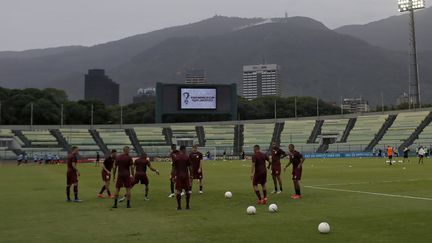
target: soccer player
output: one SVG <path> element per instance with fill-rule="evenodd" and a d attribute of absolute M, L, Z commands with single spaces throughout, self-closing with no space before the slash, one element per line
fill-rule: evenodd
<path fill-rule="evenodd" d="M 99 152 L 96 152 L 96 158 L 95 163 L 95 167 L 98 166 L 99 166 L 100 159 L 100 155 Z"/>
<path fill-rule="evenodd" d="M 410 162 L 409 158 L 409 154 L 410 150 L 409 148 L 405 147 L 403 151 L 404 156 L 403 157 L 403 162 Z"/>
<path fill-rule="evenodd" d="M 17 165 L 20 166 L 22 162 L 23 158 L 23 154 L 19 154 L 17 157 Z"/>
<path fill-rule="evenodd" d="M 283 189 L 282 188 L 282 181 L 280 176 L 281 170 L 281 164 L 280 160 L 285 157 L 287 156 L 286 152 L 281 149 L 277 146 L 276 142 L 273 142 L 272 145 L 271 170 L 272 168 L 272 177 L 274 184 L 274 191 L 271 193 L 281 193 Z M 277 185 L 279 182 L 279 189 L 278 191 Z M 268 169 L 270 169 L 270 165 L 269 164 Z"/>
<path fill-rule="evenodd" d="M 69 202 L 71 201 L 70 196 L 70 189 L 73 184 L 74 196 L 74 202 L 81 202 L 81 201 L 78 196 L 78 178 L 80 174 L 77 169 L 77 165 L 79 153 L 79 148 L 75 146 L 71 147 L 71 152 L 68 156 L 67 161 L 67 185 L 66 190 L 67 200 L 65 201 Z"/>
<path fill-rule="evenodd" d="M 192 191 L 193 181 L 194 179 L 198 179 L 200 187 L 199 188 L 199 194 L 203 194 L 203 176 L 202 167 L 203 155 L 202 153 L 198 151 L 198 146 L 193 144 L 192 151 L 189 156 L 190 162 L 191 160 L 192 172 L 191 187 L 190 191 Z"/>
<path fill-rule="evenodd" d="M 387 153 L 389 161 L 389 164 L 392 165 L 393 151 L 393 149 L 389 144 L 387 148 Z"/>
<path fill-rule="evenodd" d="M 295 148 L 293 144 L 289 144 L 288 148 L 289 152 L 289 163 L 285 166 L 284 171 L 292 164 L 292 178 L 295 190 L 295 194 L 290 197 L 293 199 L 300 199 L 301 197 L 300 183 L 302 174 L 302 164 L 303 164 L 305 160 L 302 154 L 295 150 Z"/>
<path fill-rule="evenodd" d="M 418 151 L 418 155 L 419 159 L 418 164 L 423 164 L 424 157 L 425 155 L 425 151 L 423 147 L 421 145 Z"/>
<path fill-rule="evenodd" d="M 255 145 L 254 148 L 254 153 L 252 157 L 251 175 L 252 185 L 253 183 L 253 188 L 258 198 L 257 204 L 259 205 L 263 204 L 267 204 L 268 199 L 267 197 L 267 193 L 266 186 L 267 176 L 266 161 L 270 163 L 270 160 L 267 154 L 261 152 L 260 147 L 259 145 Z M 263 195 L 264 198 L 262 198 L 258 187 L 258 184 L 260 184 L 262 189 Z"/>
<path fill-rule="evenodd" d="M 148 188 L 149 182 L 148 177 L 146 173 L 147 171 L 147 167 L 158 175 L 159 175 L 159 171 L 153 167 L 152 166 L 150 161 L 145 152 L 142 152 L 140 158 L 139 158 L 134 162 L 135 170 L 135 176 L 134 180 L 132 184 L 132 187 L 137 184 L 140 183 L 145 185 L 145 196 L 144 201 L 149 201 L 148 196 L 149 186 Z"/>
<path fill-rule="evenodd" d="M 106 189 L 109 198 L 113 198 L 111 193 L 109 189 L 111 176 L 111 171 L 114 165 L 115 160 L 117 155 L 117 152 L 114 148 L 111 152 L 110 156 L 103 161 L 101 168 L 102 166 L 101 176 L 102 174 L 102 181 L 104 182 L 104 186 L 101 189 L 98 195 L 99 198 L 105 198 L 105 196 L 103 194 Z"/>
<path fill-rule="evenodd" d="M 118 168 L 118 176 L 116 184 L 116 190 L 114 198 L 114 203 L 113 208 L 117 208 L 118 199 L 120 190 L 122 187 L 126 187 L 127 204 L 127 208 L 130 208 L 131 192 L 131 182 L 133 178 L 133 161 L 129 154 L 129 147 L 125 146 L 123 149 L 123 154 L 116 157 L 115 165 L 113 173 L 113 181 L 115 181 L 117 168 Z"/>
<path fill-rule="evenodd" d="M 172 172 L 174 176 L 176 187 L 177 210 L 182 210 L 181 203 L 181 194 L 182 190 L 185 190 L 186 196 L 186 209 L 190 209 L 190 183 L 191 179 L 190 175 L 192 171 L 191 165 L 189 157 L 186 152 L 186 148 L 183 144 L 180 147 L 180 152 L 173 157 Z"/>
<path fill-rule="evenodd" d="M 170 176 L 170 188 L 171 194 L 167 197 L 171 197 L 170 198 L 175 196 L 174 189 L 175 178 L 174 180 L 175 174 L 174 176 L 173 172 L 172 172 Z M 172 162 L 171 163 L 172 165 L 173 161 L 173 160 L 179 152 L 177 149 L 176 143 L 171 145 L 171 150 L 170 157 Z"/>

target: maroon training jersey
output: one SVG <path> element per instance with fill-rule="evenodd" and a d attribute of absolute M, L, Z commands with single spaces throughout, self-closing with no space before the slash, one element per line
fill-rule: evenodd
<path fill-rule="evenodd" d="M 133 164 L 133 161 L 131 157 L 129 155 L 123 154 L 116 157 L 116 164 L 118 167 L 118 176 L 121 177 L 126 176 L 130 176 L 130 166 L 134 165 Z"/>
<path fill-rule="evenodd" d="M 72 153 L 68 156 L 67 161 L 67 165 L 68 171 L 73 171 L 75 170 L 73 166 L 73 164 L 77 162 L 77 155 L 73 153 Z"/>
<path fill-rule="evenodd" d="M 284 151 L 278 147 L 276 147 L 272 149 L 272 165 L 280 165 L 280 162 L 281 158 L 285 157 L 287 155 L 285 151 Z"/>
<path fill-rule="evenodd" d="M 135 161 L 135 167 L 136 173 L 137 175 L 141 175 L 146 174 L 147 168 L 147 166 L 150 166 L 150 161 L 146 158 L 140 158 L 136 160 Z"/>
<path fill-rule="evenodd" d="M 297 168 L 300 163 L 302 158 L 303 158 L 303 155 L 297 151 L 295 150 L 291 153 L 290 153 L 289 157 L 290 161 L 293 165 L 294 170 L 296 168 Z"/>
<path fill-rule="evenodd" d="M 190 153 L 189 157 L 191 164 L 192 167 L 194 171 L 198 171 L 199 167 L 200 169 L 202 158 L 203 160 L 203 154 L 198 151 L 196 152 L 194 152 Z"/>
<path fill-rule="evenodd" d="M 189 168 L 191 164 L 190 161 L 189 157 L 188 155 L 179 153 L 173 159 L 173 163 L 172 165 L 174 169 L 177 179 L 184 179 L 189 178 Z"/>
<path fill-rule="evenodd" d="M 266 165 L 266 161 L 269 161 L 269 156 L 264 153 L 260 152 L 256 152 L 252 157 L 252 162 L 255 163 L 255 174 L 263 174 L 267 172 Z"/>
<path fill-rule="evenodd" d="M 103 163 L 105 168 L 109 171 L 111 171 L 113 167 L 114 163 L 114 159 L 110 156 L 109 157 L 105 159 Z"/>
<path fill-rule="evenodd" d="M 171 152 L 170 155 L 171 159 L 173 160 L 174 157 L 177 157 L 175 156 L 179 154 L 179 151 L 177 150 L 175 150 Z"/>

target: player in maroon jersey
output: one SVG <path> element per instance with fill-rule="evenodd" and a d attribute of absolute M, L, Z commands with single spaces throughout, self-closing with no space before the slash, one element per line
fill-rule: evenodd
<path fill-rule="evenodd" d="M 198 151 L 198 145 L 193 145 L 192 150 L 192 151 L 189 156 L 191 162 L 192 170 L 191 189 L 192 192 L 193 180 L 198 178 L 200 187 L 199 189 L 199 193 L 202 194 L 203 192 L 203 180 L 202 163 L 203 157 L 202 153 Z"/>
<path fill-rule="evenodd" d="M 105 198 L 105 196 L 103 194 L 106 189 L 109 198 L 113 198 L 113 197 L 109 189 L 111 176 L 111 171 L 114 165 L 115 160 L 117 155 L 117 151 L 114 149 L 113 148 L 109 157 L 105 159 L 101 166 L 102 168 L 101 174 L 102 176 L 102 181 L 104 182 L 104 186 L 101 189 L 98 195 L 99 198 Z"/>
<path fill-rule="evenodd" d="M 116 184 L 116 189 L 114 203 L 113 208 L 117 208 L 118 199 L 120 190 L 122 187 L 126 187 L 127 204 L 127 208 L 130 208 L 131 190 L 131 183 L 134 176 L 133 166 L 133 162 L 132 157 L 129 156 L 129 147 L 125 146 L 123 149 L 123 154 L 116 157 L 115 165 L 113 173 L 113 181 L 115 181 L 117 168 L 118 170 L 118 176 Z"/>
<path fill-rule="evenodd" d="M 289 163 L 285 166 L 284 171 L 292 164 L 292 178 L 295 190 L 295 194 L 290 197 L 294 199 L 301 199 L 300 182 L 302 174 L 302 165 L 305 160 L 302 154 L 295 150 L 295 148 L 293 144 L 289 144 L 288 148 L 289 150 Z"/>
<path fill-rule="evenodd" d="M 191 165 L 189 157 L 186 152 L 186 148 L 183 144 L 180 148 L 180 152 L 173 157 L 172 172 L 175 176 L 176 192 L 177 205 L 177 210 L 182 210 L 181 203 L 181 194 L 182 190 L 185 190 L 186 196 L 186 209 L 190 209 L 190 183 L 192 171 Z"/>
<path fill-rule="evenodd" d="M 282 188 L 282 181 L 280 176 L 281 172 L 281 159 L 287 156 L 286 152 L 281 149 L 278 147 L 276 142 L 272 142 L 272 152 L 271 163 L 272 177 L 274 184 L 274 191 L 271 193 L 281 193 L 283 189 Z M 279 189 L 278 191 L 277 185 L 279 182 Z M 268 169 L 270 169 L 270 165 L 269 164 Z"/>
<path fill-rule="evenodd" d="M 167 197 L 174 197 L 175 195 L 174 189 L 175 179 L 174 180 L 175 174 L 174 176 L 173 171 L 170 175 L 170 190 L 171 194 Z M 171 163 L 172 165 L 173 159 L 179 152 L 176 148 L 177 147 L 176 144 L 172 144 L 171 147 L 171 154 L 170 152 Z"/>
<path fill-rule="evenodd" d="M 70 196 L 70 188 L 73 184 L 74 196 L 74 202 L 81 202 L 81 201 L 78 196 L 78 178 L 80 174 L 77 169 L 77 165 L 79 153 L 79 148 L 75 146 L 71 147 L 71 152 L 68 156 L 67 161 L 67 182 L 66 193 L 67 197 L 66 201 L 69 202 L 71 201 Z"/>
<path fill-rule="evenodd" d="M 261 152 L 260 147 L 259 145 L 255 145 L 254 148 L 254 153 L 252 157 L 251 175 L 252 185 L 253 183 L 253 188 L 258 198 L 257 204 L 267 204 L 268 199 L 267 196 L 266 183 L 267 179 L 267 175 L 266 162 L 269 162 L 270 160 L 268 156 L 265 153 Z M 262 198 L 258 187 L 258 184 L 260 184 L 262 188 L 263 196 L 265 198 Z"/>
<path fill-rule="evenodd" d="M 158 175 L 159 175 L 159 171 L 153 167 L 152 166 L 150 160 L 145 152 L 142 152 L 140 158 L 139 158 L 134 162 L 135 172 L 135 176 L 134 180 L 132 184 L 132 187 L 137 184 L 139 183 L 144 184 L 145 188 L 145 196 L 144 201 L 148 201 L 149 182 L 147 174 L 147 167 Z"/>

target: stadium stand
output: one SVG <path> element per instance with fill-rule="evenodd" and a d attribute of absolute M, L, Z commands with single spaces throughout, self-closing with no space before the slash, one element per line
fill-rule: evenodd
<path fill-rule="evenodd" d="M 389 145 L 397 149 L 404 141 L 410 137 L 410 136 L 422 122 L 426 118 L 429 113 L 428 111 L 423 111 L 419 112 L 411 112 L 399 113 L 396 118 L 394 122 L 387 132 L 380 141 L 379 141 L 374 150 L 378 148 L 384 149 Z"/>
<path fill-rule="evenodd" d="M 165 135 L 163 133 L 163 127 L 135 127 L 134 129 L 137 138 L 140 144 L 146 153 L 151 156 L 156 156 L 167 155 L 170 151 L 170 147 L 169 143 L 167 143 Z"/>
<path fill-rule="evenodd" d="M 346 143 L 342 143 L 332 144 L 329 147 L 328 152 L 343 152 L 360 151 L 364 151 L 364 150 L 378 132 L 382 126 L 388 116 L 386 115 L 373 115 L 371 116 L 359 116 L 354 127 L 351 131 Z"/>
<path fill-rule="evenodd" d="M 173 125 L 171 126 L 172 134 L 172 142 L 175 144 L 179 144 L 178 141 L 178 140 L 185 139 L 191 139 L 193 140 L 193 144 L 198 144 L 198 139 L 196 129 L 197 128 L 193 125 Z"/>
<path fill-rule="evenodd" d="M 94 140 L 91 135 L 88 129 L 70 128 L 63 128 L 59 130 L 69 145 L 73 146 L 77 146 L 80 148 L 80 152 L 81 156 L 86 157 L 94 157 L 96 156 L 96 152 L 101 152 L 99 147 Z"/>
<path fill-rule="evenodd" d="M 131 141 L 123 128 L 100 128 L 96 130 L 99 134 L 100 137 L 105 145 L 107 146 L 108 150 L 115 149 L 120 153 L 123 151 L 123 147 L 125 146 L 129 146 L 130 148 L 130 152 L 131 156 L 136 156 L 137 154 Z"/>
<path fill-rule="evenodd" d="M 286 151 L 288 144 L 292 143 L 295 144 L 297 150 L 304 153 L 310 153 L 316 151 L 319 145 L 317 144 L 308 144 L 307 142 L 310 137 L 311 132 L 314 128 L 316 124 L 316 120 L 289 120 L 285 122 L 284 127 L 282 131 L 280 136 L 281 142 L 281 147 Z"/>
<path fill-rule="evenodd" d="M 59 145 L 55 137 L 51 134 L 49 130 L 45 129 L 41 129 L 39 130 L 21 130 L 22 134 L 25 138 L 25 139 L 29 141 L 30 145 L 24 145 L 22 151 L 26 153 L 29 157 L 33 157 L 36 153 L 38 156 L 45 157 L 50 156 L 57 155 L 62 158 L 66 157 L 68 151 L 64 151 L 63 146 Z"/>
<path fill-rule="evenodd" d="M 227 124 L 223 124 L 225 125 L 205 125 L 203 126 L 205 135 L 205 146 L 208 147 L 216 148 L 217 154 L 220 155 L 226 150 L 227 152 L 232 150 L 234 145 L 234 129 L 235 125 Z"/>
<path fill-rule="evenodd" d="M 266 123 L 258 124 L 246 123 L 248 124 L 244 124 L 244 140 L 243 149 L 246 154 L 252 154 L 254 145 L 260 145 L 262 150 L 263 151 L 267 151 L 272 141 L 271 142 L 273 135 L 275 124 L 273 123 Z"/>

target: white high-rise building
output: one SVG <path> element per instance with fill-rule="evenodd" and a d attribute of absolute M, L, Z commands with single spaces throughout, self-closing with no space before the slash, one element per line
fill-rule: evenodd
<path fill-rule="evenodd" d="M 281 96 L 281 89 L 280 85 L 281 81 L 279 65 L 275 64 L 262 64 L 260 65 L 251 65 L 243 67 L 243 82 L 242 93 L 243 97 L 249 100 L 264 96 Z"/>

